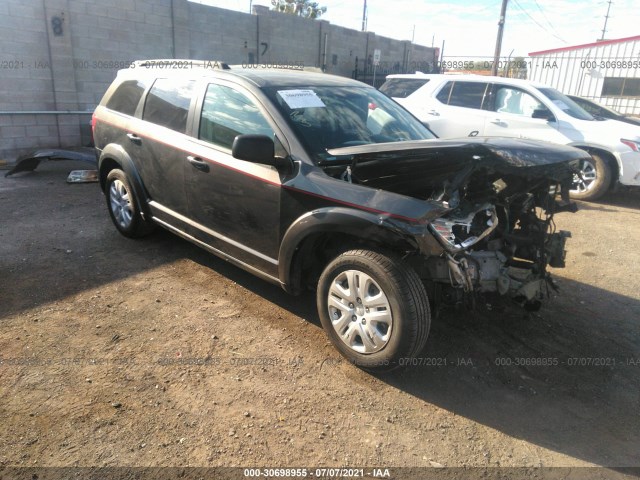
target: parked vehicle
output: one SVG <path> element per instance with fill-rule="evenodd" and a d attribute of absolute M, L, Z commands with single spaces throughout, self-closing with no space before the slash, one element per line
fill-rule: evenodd
<path fill-rule="evenodd" d="M 632 124 L 635 125 L 640 126 L 640 118 L 631 116 L 624 115 L 617 111 L 609 107 L 604 106 L 594 101 L 582 97 L 571 95 L 566 95 L 568 97 L 593 116 L 598 120 L 601 119 L 610 119 Z"/>
<path fill-rule="evenodd" d="M 536 83 L 523 80 L 473 75 L 404 74 L 400 75 L 389 75 L 380 90 L 389 95 L 415 115 L 441 138 L 454 138 L 464 136 L 501 136 L 536 139 L 578 147 L 588 152 L 592 157 L 583 161 L 576 179 L 576 187 L 571 193 L 574 198 L 591 200 L 599 198 L 617 182 L 623 185 L 640 186 L 640 127 L 612 120 L 599 121 L 569 98 L 555 89 Z"/>
<path fill-rule="evenodd" d="M 567 232 L 555 231 L 554 213 L 576 207 L 567 198 L 576 164 L 588 157 L 582 150 L 539 142 L 509 139 L 482 139 L 440 140 L 397 103 L 367 85 L 341 77 L 305 72 L 209 68 L 207 63 L 184 61 L 189 68 L 153 68 L 159 61 L 147 61 L 120 72 L 95 111 L 93 122 L 100 181 L 114 226 L 126 237 L 142 237 L 159 225 L 295 295 L 307 289 L 315 289 L 319 316 L 329 338 L 345 357 L 364 369 L 386 369 L 399 366 L 420 352 L 427 340 L 432 308 L 445 303 L 470 303 L 490 295 L 514 300 L 529 309 L 538 309 L 552 281 L 546 266 L 563 267 Z"/>

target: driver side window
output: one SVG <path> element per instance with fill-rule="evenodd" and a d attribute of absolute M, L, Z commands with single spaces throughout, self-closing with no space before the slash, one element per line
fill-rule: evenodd
<path fill-rule="evenodd" d="M 531 95 L 524 91 L 510 86 L 496 85 L 494 88 L 494 111 L 504 113 L 520 115 L 528 117 L 532 117 L 534 110 L 545 109 L 544 105 Z"/>

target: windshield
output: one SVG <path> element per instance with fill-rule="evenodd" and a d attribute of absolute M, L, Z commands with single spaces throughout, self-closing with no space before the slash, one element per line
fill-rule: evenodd
<path fill-rule="evenodd" d="M 316 86 L 312 87 L 271 87 L 264 90 L 267 95 L 283 114 L 291 126 L 317 161 L 333 159 L 327 152 L 328 149 L 367 144 L 429 139 L 437 138 L 425 126 L 395 102 L 373 88 L 363 86 L 341 87 Z"/>
<path fill-rule="evenodd" d="M 552 88 L 538 88 L 538 90 L 555 104 L 559 108 L 565 113 L 575 118 L 582 120 L 595 120 L 593 116 L 568 97 L 560 92 Z"/>

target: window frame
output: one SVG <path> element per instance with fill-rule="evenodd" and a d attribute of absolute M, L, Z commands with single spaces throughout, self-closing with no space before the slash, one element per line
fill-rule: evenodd
<path fill-rule="evenodd" d="M 176 133 L 178 134 L 189 135 L 192 130 L 194 105 L 197 96 L 196 94 L 199 82 L 193 78 L 188 77 L 182 78 L 176 78 L 169 76 L 160 76 L 154 78 L 147 87 L 147 88 L 143 96 L 144 100 L 143 102 L 139 102 L 135 117 L 155 127 L 160 127 Z M 180 131 L 164 125 L 145 119 L 144 114 L 149 96 L 154 87 L 159 80 L 167 80 L 178 83 L 181 82 L 183 83 L 192 82 L 193 84 L 191 92 L 191 96 L 187 112 L 186 122 L 184 131 Z"/>
<path fill-rule="evenodd" d="M 435 100 L 442 104 L 450 107 L 463 108 L 475 110 L 487 110 L 485 105 L 490 98 L 492 83 L 488 81 L 480 81 L 462 80 L 450 79 L 452 80 L 447 80 L 434 96 Z M 452 105 L 450 102 L 453 94 L 458 83 L 473 84 L 479 84 L 485 86 L 481 102 L 480 107 L 465 106 L 459 105 Z M 448 85 L 450 85 L 446 103 L 443 102 L 437 97 L 442 91 L 447 89 Z"/>
<path fill-rule="evenodd" d="M 616 98 L 640 98 L 640 77 L 604 77 L 601 92 L 601 97 Z M 621 81 L 619 93 L 605 93 L 605 89 L 608 87 L 610 88 L 607 84 L 608 81 Z M 636 95 L 630 93 L 626 93 L 625 89 L 627 85 L 627 81 L 637 82 L 639 84 L 635 87 L 638 89 L 638 94 Z"/>
<path fill-rule="evenodd" d="M 415 77 L 411 78 L 403 77 L 397 78 L 391 78 L 386 81 L 378 90 L 385 94 L 387 96 L 391 98 L 402 98 L 404 99 L 409 97 L 417 92 L 430 82 L 432 80 L 429 78 L 419 78 Z M 410 88 L 403 88 L 401 95 L 392 95 L 387 91 L 383 91 L 382 89 L 385 85 L 389 84 L 398 83 L 402 83 L 402 82 L 415 84 L 419 83 L 421 84 L 414 89 L 412 84 Z M 394 86 L 391 88 L 398 88 Z M 410 91 L 406 93 L 409 89 Z"/>
<path fill-rule="evenodd" d="M 534 118 L 531 116 L 510 112 L 498 112 L 495 106 L 497 90 L 500 88 L 507 88 L 513 90 L 519 91 L 531 97 L 546 109 L 552 112 L 552 111 L 547 104 L 531 92 L 521 87 L 504 83 L 494 82 L 490 84 L 490 90 L 488 96 L 488 104 L 486 110 L 490 112 L 495 113 L 511 115 L 515 115 L 521 118 Z"/>
<path fill-rule="evenodd" d="M 109 111 L 122 115 L 133 117 L 136 117 L 141 104 L 143 104 L 146 100 L 146 96 L 153 82 L 143 78 L 131 78 L 129 79 L 125 79 L 118 84 L 110 95 L 104 105 Z M 125 84 L 135 82 L 143 85 L 142 93 L 134 107 L 132 112 L 129 113 L 114 109 L 115 108 L 109 106 L 114 99 L 116 94 Z"/>
<path fill-rule="evenodd" d="M 276 156 L 288 157 L 291 151 L 290 144 L 287 137 L 274 119 L 268 108 L 266 108 L 263 101 L 255 94 L 250 90 L 239 84 L 221 79 L 217 78 L 206 78 L 200 80 L 196 86 L 197 94 L 193 96 L 192 113 L 193 116 L 189 132 L 192 141 L 215 150 L 219 152 L 231 155 L 231 149 L 225 147 L 199 138 L 199 133 L 203 107 L 209 85 L 213 84 L 228 87 L 235 90 L 249 98 L 258 109 L 268 123 L 275 135 L 274 142 L 275 144 Z M 284 151 L 282 155 L 277 155 L 280 145 Z"/>

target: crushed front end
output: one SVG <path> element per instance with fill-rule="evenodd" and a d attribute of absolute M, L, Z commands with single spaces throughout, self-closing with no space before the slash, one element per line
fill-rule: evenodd
<path fill-rule="evenodd" d="M 551 289 L 557 289 L 546 267 L 560 268 L 565 266 L 565 243 L 571 232 L 556 229 L 554 217 L 559 211 L 574 212 L 578 209 L 568 196 L 579 161 L 589 154 L 573 148 L 534 141 L 495 139 L 468 139 L 463 142 L 441 141 L 419 148 L 356 155 L 350 171 L 355 182 L 420 199 L 445 209 L 437 218 L 425 219 L 421 235 L 419 226 L 413 232 L 420 249 L 406 257 L 424 280 L 431 298 L 436 303 L 463 303 L 472 306 L 481 300 L 492 305 L 491 296 L 513 299 L 529 310 L 537 310 Z"/>
<path fill-rule="evenodd" d="M 501 189 L 506 189 L 505 181 L 500 179 L 492 183 L 493 193 L 481 198 L 474 198 L 469 191 L 465 193 L 457 205 L 446 215 L 431 222 L 429 228 L 444 249 L 442 255 L 427 257 L 424 264 L 428 281 L 434 283 L 433 289 L 442 300 L 455 303 L 462 301 L 474 303 L 480 294 L 497 294 L 512 298 L 530 310 L 538 310 L 546 293 L 555 286 L 547 270 L 548 265 L 556 268 L 565 266 L 565 240 L 571 236 L 570 232 L 555 229 L 554 215 L 559 211 L 575 211 L 575 204 L 555 199 L 559 185 L 549 181 L 539 181 L 533 190 L 513 192 L 509 195 L 501 194 Z"/>

